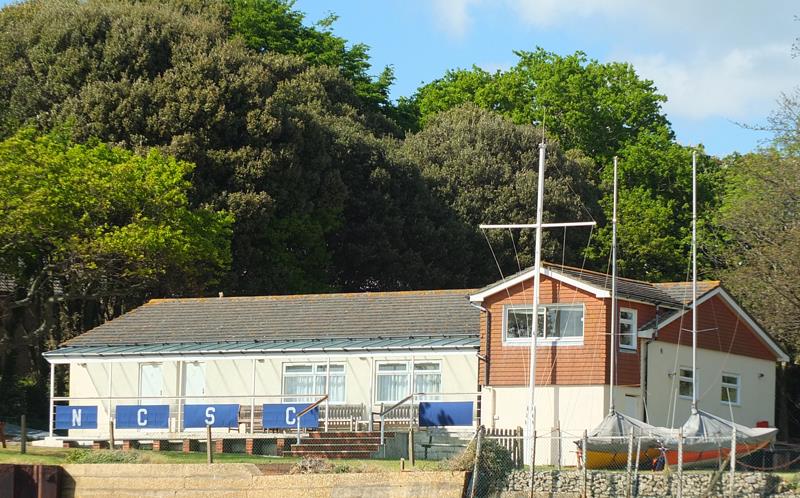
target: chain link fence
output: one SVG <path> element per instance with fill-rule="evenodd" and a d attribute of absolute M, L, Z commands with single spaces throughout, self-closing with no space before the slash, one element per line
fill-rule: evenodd
<path fill-rule="evenodd" d="M 800 483 L 793 472 L 800 469 L 800 447 L 795 445 L 775 444 L 753 452 L 731 437 L 678 438 L 653 448 L 651 437 L 590 438 L 557 430 L 527 438 L 518 430 L 503 433 L 490 429 L 480 429 L 465 453 L 473 462 L 472 477 L 468 485 L 467 496 L 528 497 L 574 496 L 589 497 L 735 497 L 800 496 Z"/>

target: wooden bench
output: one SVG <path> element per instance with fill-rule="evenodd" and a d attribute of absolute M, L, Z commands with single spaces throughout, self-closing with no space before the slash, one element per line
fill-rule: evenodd
<path fill-rule="evenodd" d="M 384 416 L 384 423 L 386 428 L 390 427 L 397 428 L 406 428 L 412 424 L 417 425 L 419 409 L 418 405 L 404 404 L 399 406 Z M 382 405 L 374 406 L 371 414 L 372 430 L 380 430 L 380 412 L 386 408 Z"/>
<path fill-rule="evenodd" d="M 365 408 L 363 404 L 330 404 L 328 408 L 330 412 L 330 416 L 327 421 L 329 427 L 341 428 L 345 427 L 351 430 L 358 430 L 359 424 L 363 424 Z M 253 415 L 253 427 L 250 427 L 251 415 L 251 409 L 250 405 L 240 405 L 239 414 L 239 427 L 235 430 L 246 433 L 261 432 L 286 432 L 285 429 L 264 429 L 262 425 L 263 415 L 263 405 L 258 404 L 254 406 Z M 319 420 L 320 422 L 320 428 L 324 428 L 326 416 L 326 406 L 323 404 L 319 406 L 320 412 Z"/>

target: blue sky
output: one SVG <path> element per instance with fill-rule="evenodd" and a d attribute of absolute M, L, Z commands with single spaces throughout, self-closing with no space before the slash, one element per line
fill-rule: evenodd
<path fill-rule="evenodd" d="M 295 8 L 306 13 L 308 22 L 314 22 L 332 12 L 340 16 L 333 30 L 348 40 L 368 44 L 376 73 L 385 65 L 394 65 L 397 80 L 392 90 L 392 98 L 411 95 L 420 84 L 440 77 L 448 68 L 479 66 L 491 71 L 507 68 L 515 64 L 514 50 L 532 50 L 537 46 L 564 55 L 580 50 L 601 61 L 630 61 L 641 76 L 651 79 L 669 99 L 664 107 L 680 142 L 689 145 L 704 144 L 709 152 L 716 155 L 749 151 L 768 138 L 768 134 L 741 128 L 735 123 L 763 124 L 781 92 L 791 92 L 800 82 L 800 58 L 791 57 L 791 46 L 800 33 L 800 2 L 789 0 L 348 0 L 296 0 Z"/>
<path fill-rule="evenodd" d="M 376 72 L 385 65 L 393 64 L 397 79 L 392 91 L 393 98 L 412 94 L 420 84 L 438 78 L 449 68 L 479 66 L 487 70 L 506 69 L 515 63 L 514 50 L 531 50 L 538 46 L 564 55 L 580 50 L 601 61 L 630 61 L 641 76 L 651 79 L 670 100 L 664 107 L 680 142 L 689 145 L 705 144 L 707 151 L 716 155 L 749 151 L 768 138 L 768 134 L 741 128 L 735 123 L 763 124 L 781 92 L 791 92 L 800 82 L 800 58 L 791 57 L 792 43 L 800 34 L 800 3 L 787 0 L 461 0 L 297 0 L 295 7 L 307 14 L 310 23 L 332 12 L 340 16 L 333 30 L 348 40 L 368 44 Z"/>

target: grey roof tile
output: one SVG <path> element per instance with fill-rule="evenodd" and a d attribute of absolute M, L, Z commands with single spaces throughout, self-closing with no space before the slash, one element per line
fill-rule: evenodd
<path fill-rule="evenodd" d="M 157 299 L 66 342 L 66 346 L 126 345 L 266 341 L 291 341 L 291 348 L 297 347 L 297 340 L 431 337 L 470 336 L 477 337 L 479 333 L 479 311 L 470 305 L 467 298 L 472 290 L 457 290 L 277 296 L 168 299 Z"/>

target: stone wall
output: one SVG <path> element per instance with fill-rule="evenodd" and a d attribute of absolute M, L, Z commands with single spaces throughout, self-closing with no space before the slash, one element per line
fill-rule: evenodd
<path fill-rule="evenodd" d="M 785 483 L 777 474 L 742 472 L 736 471 L 735 482 L 736 497 L 800 497 L 792 488 L 791 484 Z M 534 495 L 538 497 L 582 497 L 584 486 L 584 480 L 582 471 L 568 471 L 548 471 L 536 472 L 534 480 Z M 677 473 L 640 471 L 634 480 L 631 476 L 631 496 L 644 498 L 657 497 L 678 497 L 678 482 Z M 730 496 L 729 475 L 726 471 L 707 494 L 714 474 L 710 471 L 688 471 L 683 474 L 682 498 Z M 628 475 L 624 472 L 588 471 L 586 481 L 587 496 L 596 497 L 627 497 Z M 530 475 L 529 471 L 517 470 L 510 473 L 507 477 L 505 489 L 494 494 L 503 498 L 530 497 Z"/>
<path fill-rule="evenodd" d="M 461 498 L 466 475 L 462 472 L 412 472 L 276 475 L 266 475 L 269 465 L 233 464 L 64 464 L 64 483 L 61 498 L 104 497 L 195 497 L 248 498 L 272 496 L 290 498 L 309 498 L 339 496 L 354 498 L 398 497 L 411 498 L 435 496 Z"/>

